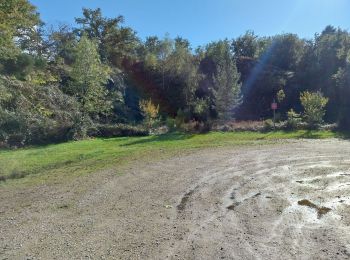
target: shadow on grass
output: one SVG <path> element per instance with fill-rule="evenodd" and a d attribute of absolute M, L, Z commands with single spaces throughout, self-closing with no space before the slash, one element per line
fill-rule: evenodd
<path fill-rule="evenodd" d="M 173 133 L 171 133 L 160 135 L 151 136 L 151 137 L 143 139 L 133 141 L 120 145 L 123 146 L 128 146 L 144 144 L 158 142 L 170 142 L 175 141 L 186 140 L 191 138 L 195 135 L 191 134 L 189 134 L 177 132 Z"/>
<path fill-rule="evenodd" d="M 274 135 L 276 133 L 272 131 L 263 131 L 258 133 L 264 134 L 263 135 L 263 136 L 256 139 L 259 140 L 264 140 L 269 138 L 269 137 Z"/>
<path fill-rule="evenodd" d="M 302 139 L 302 138 L 307 139 L 322 139 L 331 137 L 336 138 L 338 138 L 344 140 L 350 140 L 350 132 L 346 131 L 333 131 L 327 132 L 330 134 L 326 134 L 328 133 L 324 131 L 311 130 L 307 130 L 307 131 L 303 133 L 296 136 L 295 137 L 295 138 Z M 292 131 L 285 131 L 285 133 L 292 133 Z"/>
<path fill-rule="evenodd" d="M 312 139 L 317 139 L 324 138 L 324 135 L 322 133 L 312 130 L 307 130 L 307 131 L 299 136 L 297 136 L 297 138 Z"/>
<path fill-rule="evenodd" d="M 309 130 L 296 131 L 294 130 L 283 130 L 264 132 L 260 132 L 264 134 L 262 137 L 256 139 L 259 140 L 264 140 L 273 138 L 280 139 L 278 138 L 299 139 L 322 139 L 332 137 L 341 138 L 339 137 L 343 137 L 346 135 L 341 135 L 337 132 L 328 133 L 324 131 L 320 131 L 311 129 Z M 350 132 L 348 136 L 350 139 Z"/>
<path fill-rule="evenodd" d="M 304 133 L 297 138 L 314 139 L 326 138 L 329 136 L 325 136 L 322 132 L 310 130 L 308 130 L 308 131 Z M 338 138 L 344 140 L 350 140 L 350 132 L 348 131 L 332 131 L 333 135 L 334 138 Z"/>
<path fill-rule="evenodd" d="M 348 131 L 340 131 L 336 132 L 336 137 L 340 139 L 349 140 L 350 140 L 350 132 Z"/>
<path fill-rule="evenodd" d="M 39 168 L 27 171 L 24 171 L 16 169 L 12 169 L 10 173 L 8 174 L 3 174 L 0 168 L 0 183 L 4 181 L 15 179 L 20 179 L 25 177 L 29 175 L 35 174 L 38 172 L 45 170 L 49 170 L 57 168 L 64 166 L 67 166 L 72 164 L 76 161 L 72 160 L 68 160 L 61 162 L 57 162 L 49 164 Z M 79 160 L 83 160 L 83 158 L 79 158 Z"/>

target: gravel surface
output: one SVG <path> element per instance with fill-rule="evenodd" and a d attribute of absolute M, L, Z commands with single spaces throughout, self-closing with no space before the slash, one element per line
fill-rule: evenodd
<path fill-rule="evenodd" d="M 272 145 L 260 145 L 204 150 L 155 163 L 143 162 L 129 166 L 122 175 L 116 174 L 116 170 L 108 170 L 76 179 L 68 185 L 57 184 L 20 188 L 0 187 L 0 259 L 234 259 L 350 259 L 350 142 L 332 139 L 316 140 L 283 141 Z"/>

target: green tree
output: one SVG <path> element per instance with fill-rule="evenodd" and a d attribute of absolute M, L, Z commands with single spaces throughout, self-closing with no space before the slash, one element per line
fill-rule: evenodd
<path fill-rule="evenodd" d="M 230 46 L 229 41 L 225 40 L 213 44 L 210 48 L 211 48 L 212 54 L 217 54 L 213 57 L 215 64 L 215 72 L 213 78 L 213 85 L 214 103 L 217 114 L 219 119 L 227 120 L 232 118 L 234 108 L 239 104 L 240 98 L 240 94 L 241 84 L 239 83 L 240 75 L 237 70 L 235 62 L 232 54 L 230 50 Z"/>
<path fill-rule="evenodd" d="M 300 99 L 301 103 L 304 109 L 304 113 L 303 115 L 305 120 L 308 124 L 310 127 L 314 127 L 322 123 L 323 122 L 323 118 L 325 114 L 325 106 L 326 106 L 328 102 L 328 98 L 324 97 L 322 93 L 320 92 L 310 92 L 306 91 L 302 93 L 301 92 Z"/>
<path fill-rule="evenodd" d="M 165 89 L 165 72 L 168 58 L 173 50 L 174 43 L 173 42 L 169 37 L 167 34 L 161 42 L 160 40 L 158 51 L 158 56 L 160 63 L 162 75 L 162 88 Z"/>
<path fill-rule="evenodd" d="M 278 68 L 286 71 L 290 71 L 294 72 L 297 68 L 302 57 L 304 53 L 305 42 L 296 35 L 294 34 L 284 34 L 280 35 L 277 35 L 271 38 L 271 43 L 269 47 L 269 56 L 267 60 L 267 64 L 271 66 L 278 67 Z"/>
<path fill-rule="evenodd" d="M 77 31 L 80 35 L 85 34 L 89 38 L 97 41 L 99 53 L 103 62 L 109 61 L 108 62 L 117 67 L 121 67 L 123 59 L 126 58 L 130 59 L 136 57 L 136 50 L 140 40 L 136 37 L 136 33 L 131 28 L 120 26 L 124 21 L 124 16 L 119 16 L 115 18 L 107 18 L 103 16 L 100 7 L 94 10 L 86 8 L 83 8 L 83 17 L 75 19 L 77 24 L 81 26 Z"/>
<path fill-rule="evenodd" d="M 234 40 L 233 39 L 232 45 L 233 51 L 236 58 L 245 57 L 254 58 L 258 58 L 260 55 L 262 51 L 262 46 L 258 36 L 253 33 L 255 32 L 251 31 L 247 31 L 244 35 L 241 36 Z"/>
<path fill-rule="evenodd" d="M 306 76 L 308 78 L 312 77 L 314 86 L 316 86 L 329 98 L 329 102 L 326 117 L 327 121 L 335 121 L 339 119 L 339 115 L 343 113 L 341 104 L 344 96 L 347 96 L 346 88 L 341 87 L 341 84 L 335 84 L 334 80 L 337 76 L 336 74 L 346 69 L 346 64 L 347 54 L 350 49 L 350 35 L 348 31 L 337 28 L 328 25 L 323 31 L 323 32 L 315 37 L 314 51 L 315 55 L 314 63 L 315 71 L 314 75 L 308 72 Z M 312 85 L 308 85 L 309 89 L 312 88 Z"/>
<path fill-rule="evenodd" d="M 72 66 L 71 76 L 74 80 L 71 89 L 72 93 L 77 97 L 81 104 L 83 119 L 88 115 L 95 116 L 102 113 L 103 114 L 107 113 L 110 109 L 110 104 L 106 100 L 106 90 L 104 86 L 108 80 L 109 74 L 109 68 L 101 63 L 96 44 L 83 35 L 76 47 L 76 54 L 75 61 Z"/>
<path fill-rule="evenodd" d="M 146 66 L 151 69 L 155 69 L 160 71 L 162 77 L 161 82 L 162 89 L 166 89 L 166 76 L 165 74 L 167 69 L 168 59 L 174 50 L 174 42 L 167 33 L 164 38 L 159 40 L 157 36 L 147 37 L 146 41 L 144 45 L 144 57 Z"/>
<path fill-rule="evenodd" d="M 74 57 L 75 47 L 77 43 L 78 39 L 72 28 L 69 25 L 62 24 L 56 29 L 51 29 L 49 35 L 48 43 L 49 47 L 49 59 L 55 60 L 56 64 L 63 62 L 64 64 L 71 65 L 74 61 Z"/>
<path fill-rule="evenodd" d="M 181 108 L 188 111 L 191 110 L 191 106 L 193 103 L 194 93 L 198 85 L 198 65 L 191 52 L 190 46 L 188 41 L 182 38 L 178 37 L 174 40 L 175 44 L 174 49 L 168 58 L 166 66 L 166 70 L 169 79 L 174 83 L 169 85 L 176 85 L 176 88 L 167 88 L 167 92 L 171 98 L 170 98 L 172 105 L 176 106 L 177 110 Z"/>
<path fill-rule="evenodd" d="M 215 91 L 214 89 L 215 103 L 215 107 L 218 114 L 219 119 L 227 120 L 233 117 L 233 112 L 234 108 L 236 108 L 239 103 L 240 99 L 240 88 L 241 86 L 239 82 L 239 74 L 233 62 L 227 62 L 229 64 L 219 65 L 217 69 L 217 73 L 214 79 Z"/>
<path fill-rule="evenodd" d="M 349 100 L 350 94 L 350 52 L 349 50 L 348 55 L 346 60 L 346 64 L 344 68 L 339 68 L 337 73 L 334 76 L 335 83 L 338 94 L 338 104 L 337 102 L 338 108 L 338 120 L 340 128 L 346 129 L 350 129 L 350 104 Z"/>
<path fill-rule="evenodd" d="M 35 29 L 35 25 L 36 26 L 40 24 L 40 19 L 35 7 L 26 0 L 4 0 L 0 2 L 0 59 L 7 59 L 13 57 L 20 52 L 15 42 L 29 37 Z"/>

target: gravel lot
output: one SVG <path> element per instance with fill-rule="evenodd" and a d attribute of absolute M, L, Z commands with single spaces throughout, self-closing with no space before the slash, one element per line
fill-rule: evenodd
<path fill-rule="evenodd" d="M 68 184 L 54 184 L 17 188 L 4 186 L 0 188 L 0 259 L 217 259 L 350 259 L 350 142 L 332 139 L 322 140 L 304 140 L 280 141 L 272 145 L 259 145 L 201 150 L 159 162 L 140 162 L 125 169 L 122 175 L 112 169 L 79 178 Z"/>

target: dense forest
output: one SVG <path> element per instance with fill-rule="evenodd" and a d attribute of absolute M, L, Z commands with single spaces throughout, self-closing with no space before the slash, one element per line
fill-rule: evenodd
<path fill-rule="evenodd" d="M 324 120 L 329 123 L 336 123 L 343 129 L 350 128 L 350 35 L 349 31 L 328 26 L 320 33 L 316 33 L 313 39 L 303 39 L 294 34 L 283 34 L 265 37 L 258 36 L 251 31 L 233 39 L 225 39 L 194 48 L 189 41 L 179 36 L 175 38 L 150 36 L 143 40 L 139 38 L 134 30 L 124 25 L 124 17 L 106 18 L 100 10 L 83 9 L 81 16 L 76 18 L 74 27 L 63 24 L 53 26 L 45 25 L 35 7 L 26 0 L 7 0 L 0 3 L 0 146 L 14 146 L 55 142 L 94 136 L 145 134 L 145 125 L 150 127 L 156 123 L 178 126 L 184 123 L 193 122 L 208 130 L 212 122 L 234 120 L 265 120 L 272 117 L 270 103 L 275 99 L 279 101 L 278 118 L 284 121 L 290 113 L 299 114 L 302 110 L 301 93 L 316 93 L 327 98 Z"/>

